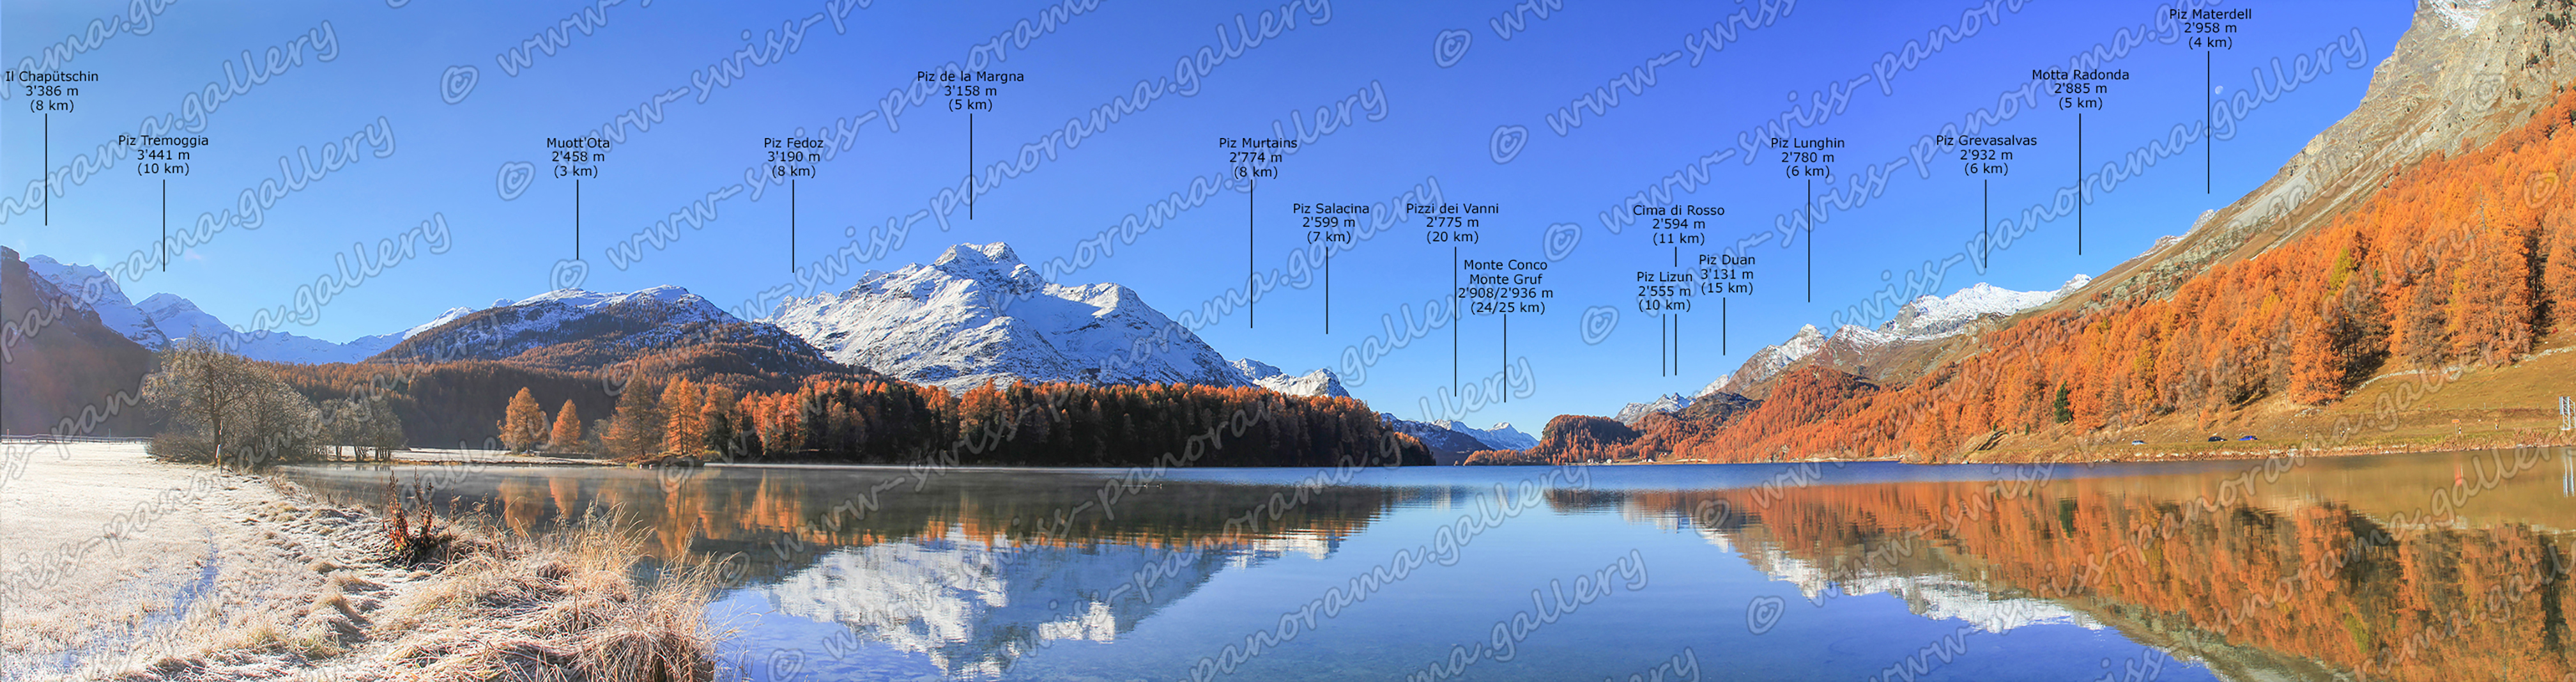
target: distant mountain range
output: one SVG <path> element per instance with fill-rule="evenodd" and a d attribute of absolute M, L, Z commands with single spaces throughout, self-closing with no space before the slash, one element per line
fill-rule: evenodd
<path fill-rule="evenodd" d="M 162 350 L 172 341 L 196 336 L 216 343 L 239 355 L 259 360 L 311 364 L 362 361 L 390 348 L 407 337 L 471 312 L 463 308 L 454 309 L 425 324 L 399 332 L 368 336 L 341 344 L 279 331 L 260 331 L 237 328 L 198 308 L 191 300 L 167 293 L 155 294 L 138 304 L 131 301 L 112 277 L 92 266 L 63 264 L 47 256 L 37 255 L 24 258 L 32 274 L 65 293 L 65 300 L 96 314 L 105 326 L 149 350 Z"/>
<path fill-rule="evenodd" d="M 845 292 L 787 299 L 764 320 L 808 341 L 832 360 L 877 371 L 899 379 L 963 391 L 991 381 L 1073 382 L 1098 384 L 1185 383 L 1221 386 L 1258 386 L 1293 395 L 1350 397 L 1335 374 L 1322 367 L 1297 376 L 1251 358 L 1230 361 L 1194 333 L 1151 306 L 1135 290 L 1113 283 L 1073 285 L 1046 282 L 1004 243 L 954 245 L 928 264 L 914 264 L 889 272 L 869 272 Z M 1483 431 L 1384 417 L 1400 430 L 1421 438 L 1444 460 L 1478 449 L 1518 449 L 1536 440 L 1502 425 Z"/>
<path fill-rule="evenodd" d="M 1537 439 L 1533 436 L 1518 430 L 1508 423 L 1497 423 L 1486 429 L 1473 428 L 1464 423 L 1453 420 L 1441 420 L 1430 423 L 1471 437 L 1487 445 L 1488 449 L 1505 450 L 1525 449 L 1537 445 Z"/>
<path fill-rule="evenodd" d="M 1380 417 L 1397 430 L 1420 439 L 1432 450 L 1435 461 L 1444 466 L 1463 462 L 1470 453 L 1483 450 L 1519 450 L 1534 447 L 1538 440 L 1504 422 L 1487 429 L 1476 429 L 1452 420 L 1421 422 L 1400 419 L 1389 413 L 1381 413 Z"/>
<path fill-rule="evenodd" d="M 1046 282 L 1004 243 L 954 245 L 929 263 L 866 274 L 847 291 L 785 301 L 764 319 L 745 321 L 678 286 L 660 286 L 622 294 L 563 289 L 477 310 L 459 307 L 409 329 L 337 343 L 278 331 L 262 332 L 233 327 L 181 296 L 162 292 L 134 304 L 111 277 L 93 267 L 65 264 L 43 256 L 27 257 L 25 267 L 63 300 L 96 316 L 101 326 L 150 351 L 191 336 L 211 339 L 245 358 L 308 365 L 367 362 L 504 361 L 546 370 L 587 373 L 641 358 L 692 352 L 691 360 L 763 377 L 860 370 L 961 392 L 990 382 L 1165 383 L 1260 387 L 1291 395 L 1351 397 L 1335 373 L 1322 367 L 1297 375 L 1251 358 L 1232 360 L 1150 305 L 1135 290 L 1113 283 L 1067 285 Z M 1424 423 L 1383 416 L 1400 431 L 1420 436 L 1448 461 L 1475 450 L 1527 448 L 1537 441 L 1505 423 L 1481 430 L 1456 422 Z"/>
<path fill-rule="evenodd" d="M 2057 290 L 2019 292 L 1979 283 L 1944 296 L 1925 295 L 1903 305 L 1892 318 L 1873 329 L 1847 324 L 1829 334 L 1812 325 L 1804 325 L 1788 339 L 1756 350 L 1735 371 L 1722 375 L 1692 395 L 1667 394 L 1647 402 L 1630 402 L 1615 413 L 1613 419 L 1634 427 L 1650 414 L 1679 412 L 1700 399 L 1722 392 L 1757 398 L 1768 392 L 1768 382 L 1791 368 L 1819 361 L 1835 368 L 1865 376 L 1892 361 L 1912 360 L 1906 356 L 1939 341 L 1999 322 L 2021 312 L 2049 304 L 2085 287 L 2092 279 L 2079 273 Z"/>

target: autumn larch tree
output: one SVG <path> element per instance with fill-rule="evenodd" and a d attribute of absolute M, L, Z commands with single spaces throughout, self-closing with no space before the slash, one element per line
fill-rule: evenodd
<path fill-rule="evenodd" d="M 523 388 L 508 401 L 504 419 L 500 425 L 500 438 L 504 446 L 514 452 L 533 450 L 541 444 L 546 436 L 546 416 L 529 389 Z"/>
<path fill-rule="evenodd" d="M 609 453 L 620 456 L 642 456 L 657 452 L 662 441 L 663 423 L 656 387 L 635 380 L 623 387 L 619 402 L 602 435 L 603 444 Z"/>
<path fill-rule="evenodd" d="M 573 401 L 567 399 L 557 413 L 549 435 L 547 450 L 551 452 L 575 452 L 584 448 L 582 424 Z"/>
<path fill-rule="evenodd" d="M 683 378 L 672 380 L 661 395 L 661 410 L 667 424 L 661 441 L 668 453 L 680 455 L 697 455 L 703 450 L 706 437 L 706 428 L 700 392 L 694 382 Z"/>

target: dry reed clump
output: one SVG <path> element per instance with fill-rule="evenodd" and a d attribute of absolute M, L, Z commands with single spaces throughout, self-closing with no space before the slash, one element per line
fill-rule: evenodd
<path fill-rule="evenodd" d="M 375 616 L 379 632 L 391 637 L 379 654 L 390 680 L 505 680 L 627 682 L 679 682 L 712 679 L 716 644 L 701 615 L 715 582 L 711 567 L 699 565 L 667 570 L 649 586 L 639 585 L 629 573 L 643 541 L 596 510 L 574 527 L 545 538 L 505 541 L 447 564 L 438 578 L 397 597 Z"/>

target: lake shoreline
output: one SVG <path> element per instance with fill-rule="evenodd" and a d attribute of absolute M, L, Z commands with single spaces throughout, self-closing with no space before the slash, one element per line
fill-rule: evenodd
<path fill-rule="evenodd" d="M 1882 462 L 1923 465 L 2085 463 L 2134 463 L 2262 460 L 2281 457 L 2351 457 L 2432 452 L 2501 450 L 2535 447 L 2563 447 L 2576 445 L 2576 437 L 2530 438 L 2527 431 L 2504 438 L 2459 437 L 2432 443 L 2373 444 L 2312 448 L 2290 445 L 2260 449 L 2126 450 L 2131 447 L 2150 448 L 2158 446 L 2105 445 L 2093 450 L 2062 449 L 1978 451 L 1959 458 L 1934 461 L 1902 457 L 1843 458 L 1825 457 L 1738 461 L 1668 460 L 1619 460 L 1582 462 L 1592 466 L 1635 466 L 1718 464 L 1774 464 Z M 638 467 L 676 466 L 651 462 L 629 462 L 607 459 L 521 454 L 495 450 L 428 449 L 396 451 L 389 465 L 466 465 Z M 923 465 L 902 463 L 780 462 L 729 462 L 713 459 L 681 466 L 832 469 L 843 468 L 917 469 Z M 1074 472 L 1125 471 L 1135 467 L 1082 467 L 981 464 L 938 466 L 944 471 L 1063 471 Z M 1465 465 L 1440 465 L 1444 467 L 1477 466 L 1556 466 L 1546 461 Z M 1196 467 L 1214 470 L 1245 468 L 1302 468 L 1298 467 Z M 2211 446 L 2234 445 L 2249 441 L 2212 442 Z"/>
<path fill-rule="evenodd" d="M 631 651 L 671 651 L 693 669 L 679 679 L 711 678 L 713 641 L 695 619 L 705 596 L 644 590 L 628 574 L 633 538 L 599 531 L 554 544 L 515 542 L 488 528 L 439 519 L 435 535 L 452 535 L 431 563 L 407 564 L 391 559 L 387 514 L 358 505 L 329 503 L 285 478 L 153 460 L 140 442 L 51 442 L 12 440 L 9 455 L 26 467 L 0 489 L 0 536 L 23 550 L 0 577 L 0 677 L 147 680 L 210 679 L 373 679 L 410 674 L 463 679 L 513 666 L 505 661 L 538 650 L 558 651 L 579 666 L 635 669 Z M 513 621 L 552 611 L 599 613 L 603 604 L 633 604 L 618 617 L 567 627 L 556 637 L 511 636 Z M 528 585 L 553 585 L 505 617 L 458 605 L 489 604 Z M 621 628 L 657 641 L 644 644 L 586 636 L 605 628 Z"/>
<path fill-rule="evenodd" d="M 1972 452 L 1963 457 L 1933 461 L 1903 457 L 1838 458 L 1814 457 L 1730 462 L 1695 460 L 1622 460 L 1586 462 L 1593 465 L 1632 466 L 1712 464 L 1773 464 L 1882 462 L 1923 465 L 2090 463 L 2137 463 L 2262 460 L 2280 457 L 2354 457 L 2441 452 L 2454 452 L 2576 446 L 2576 437 L 2565 436 L 2530 438 L 2528 431 L 2505 437 L 2459 437 L 2428 443 L 2376 444 L 2310 448 L 2292 444 L 2284 447 L 2245 449 L 2118 451 L 2118 456 L 2102 456 L 2109 448 L 2150 447 L 2157 446 L 2106 446 L 2093 450 L 2059 449 Z M 1460 466 L 1556 466 L 1550 462 L 1528 461 Z M 2212 445 L 2244 443 L 2249 441 L 2223 441 Z"/>

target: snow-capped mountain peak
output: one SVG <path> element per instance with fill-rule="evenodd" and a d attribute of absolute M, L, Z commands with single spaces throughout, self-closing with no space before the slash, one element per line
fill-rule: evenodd
<path fill-rule="evenodd" d="M 1292 376 L 1273 366 L 1250 359 L 1238 359 L 1231 363 L 1247 383 L 1264 387 L 1289 395 L 1314 396 L 1351 397 L 1334 372 L 1325 368 L 1319 368 L 1302 375 Z"/>
<path fill-rule="evenodd" d="M 1336 375 L 1326 368 L 1295 375 L 1250 358 L 1230 361 L 1191 332 L 1152 307 L 1134 290 L 1116 283 L 1051 284 L 1004 243 L 951 245 L 928 263 L 866 273 L 845 292 L 784 300 L 765 320 L 809 342 L 833 360 L 870 369 L 909 381 L 964 391 L 990 381 L 1079 382 L 1097 384 L 1186 383 L 1221 386 L 1260 386 L 1290 395 L 1350 397 Z"/>
<path fill-rule="evenodd" d="M 2090 276 L 2078 274 L 2057 290 L 2024 292 L 2004 289 L 1985 283 L 1978 283 L 1944 297 L 1924 296 L 1904 305 L 1894 317 L 1878 329 L 1896 336 L 1925 338 L 1944 336 L 1967 328 L 1969 324 L 1988 315 L 2010 315 L 2051 302 L 2090 283 Z"/>
<path fill-rule="evenodd" d="M 1971 330 L 1976 322 L 1991 316 L 2008 316 L 2058 300 L 2088 285 L 2092 277 L 2078 273 L 2057 290 L 2018 292 L 1981 282 L 1944 296 L 1925 295 L 1901 306 L 1895 316 L 1875 329 L 1846 324 L 1829 334 L 1807 324 L 1789 339 L 1756 351 L 1735 371 L 1714 380 L 1695 395 L 1702 396 L 1735 389 L 1767 379 L 1834 342 L 1846 348 L 1865 352 L 1900 343 L 1936 339 Z M 1632 410 L 1647 404 L 1631 403 Z M 1630 410 L 1621 410 L 1625 422 Z"/>
<path fill-rule="evenodd" d="M 666 285 L 623 293 L 560 289 L 482 311 L 451 310 L 440 319 L 406 333 L 411 336 L 390 350 L 405 357 L 507 359 L 536 348 L 585 339 L 615 339 L 620 346 L 653 347 L 668 345 L 695 326 L 742 322 L 707 300 L 680 287 Z"/>
<path fill-rule="evenodd" d="M 814 345 L 833 360 L 872 369 L 901 379 L 962 390 L 990 381 L 1068 381 L 1105 384 L 1186 383 L 1231 386 L 1249 383 L 1240 371 L 1190 331 L 1155 310 L 1130 288 L 1108 283 L 1071 286 L 1047 283 L 1004 243 L 952 245 L 928 265 L 914 264 L 889 272 L 870 272 L 842 293 L 787 299 L 766 319 Z"/>
<path fill-rule="evenodd" d="M 1804 325 L 1789 340 L 1757 350 L 1735 372 L 1719 377 L 1696 394 L 1702 396 L 1726 390 L 1740 384 L 1766 379 L 1824 346 L 1828 337 L 1813 324 Z"/>
<path fill-rule="evenodd" d="M 931 263 L 931 267 L 956 276 L 991 281 L 1020 281 L 1035 275 L 1035 271 L 1020 261 L 1013 250 L 1005 243 L 996 242 L 989 244 L 962 244 L 951 246 Z"/>
<path fill-rule="evenodd" d="M 126 297 L 114 278 L 95 267 L 62 264 L 42 254 L 23 259 L 33 275 L 52 284 L 83 307 L 96 312 L 106 327 L 148 348 L 159 348 L 167 344 L 168 337 Z"/>
<path fill-rule="evenodd" d="M 259 331 L 236 328 L 200 308 L 189 299 L 165 292 L 148 297 L 135 307 L 170 341 L 194 337 L 214 343 L 217 347 L 252 359 L 306 364 L 358 362 L 383 351 L 401 340 L 390 335 L 364 337 L 343 344 L 279 331 Z"/>
<path fill-rule="evenodd" d="M 1686 408 L 1695 402 L 1693 398 L 1676 393 L 1667 393 L 1650 402 L 1644 403 L 1628 403 L 1613 416 L 1614 420 L 1633 426 L 1650 414 L 1675 412 Z M 1713 392 L 1715 388 L 1702 393 Z"/>

